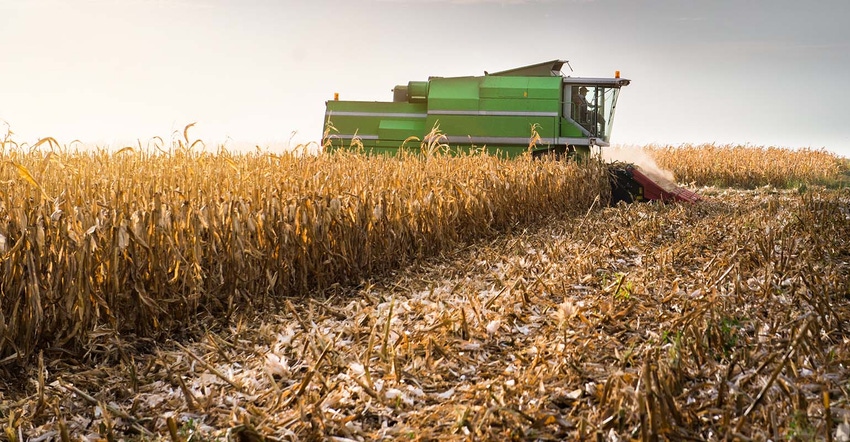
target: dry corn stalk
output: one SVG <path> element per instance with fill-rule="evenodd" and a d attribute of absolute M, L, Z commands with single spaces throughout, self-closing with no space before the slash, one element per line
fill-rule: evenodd
<path fill-rule="evenodd" d="M 769 185 L 781 188 L 786 188 L 809 184 L 832 184 L 841 178 L 842 173 L 847 174 L 847 162 L 835 154 L 824 150 L 802 149 L 797 150 L 785 148 L 752 146 L 748 145 L 717 145 L 713 144 L 687 145 L 677 146 L 649 146 L 645 148 L 662 168 L 672 171 L 679 182 L 726 187 L 740 187 L 749 189 Z"/>
<path fill-rule="evenodd" d="M 586 210 L 597 196 L 608 192 L 604 172 L 600 164 L 521 160 L 511 161 L 484 155 L 450 157 L 436 154 L 437 140 L 424 146 L 430 156 L 375 157 L 343 153 L 314 156 L 264 153 L 233 154 L 222 150 L 215 155 L 197 149 L 184 130 L 182 140 L 168 152 L 157 153 L 131 148 L 112 153 L 106 151 L 22 150 L 6 143 L 0 154 L 0 181 L 7 183 L 0 193 L 0 310 L 3 316 L 0 358 L 16 353 L 23 359 L 44 345 L 76 348 L 92 339 L 94 329 L 154 337 L 196 320 L 198 312 L 227 317 L 237 310 L 260 310 L 279 303 L 282 298 L 361 279 L 489 233 L 563 213 Z"/>

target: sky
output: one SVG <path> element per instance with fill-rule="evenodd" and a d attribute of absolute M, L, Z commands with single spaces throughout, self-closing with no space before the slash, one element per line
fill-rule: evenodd
<path fill-rule="evenodd" d="M 17 142 L 32 142 L 49 135 L 66 144 L 76 139 L 90 145 L 117 147 L 158 136 L 167 139 L 193 121 L 190 138 L 235 149 L 258 147 L 274 150 L 321 139 L 325 103 L 336 92 L 345 100 L 392 101 L 392 86 L 435 76 L 477 75 L 555 59 L 569 60 L 573 76 L 611 77 L 616 69 L 632 82 L 619 97 L 611 142 L 624 145 L 706 143 L 823 148 L 850 157 L 850 88 L 846 80 L 850 67 L 850 2 L 843 0 L 264 0 L 0 0 L 0 138 L 8 126 Z"/>

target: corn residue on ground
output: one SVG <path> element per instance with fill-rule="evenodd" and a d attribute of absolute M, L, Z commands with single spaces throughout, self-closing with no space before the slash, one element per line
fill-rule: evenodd
<path fill-rule="evenodd" d="M 674 440 L 840 438 L 850 416 L 848 325 L 850 196 L 846 191 L 709 191 L 702 204 L 631 204 L 549 219 L 531 227 L 470 245 L 382 278 L 365 280 L 356 290 L 331 287 L 319 294 L 282 300 L 278 312 L 234 317 L 230 326 L 197 331 L 197 340 L 150 343 L 143 353 L 126 347 L 125 337 L 101 336 L 99 363 L 72 365 L 54 358 L 25 368 L 20 387 L 0 392 L 8 434 L 99 437 L 133 437 L 170 440 L 374 440 L 378 439 L 443 440 L 611 440 L 664 438 Z"/>

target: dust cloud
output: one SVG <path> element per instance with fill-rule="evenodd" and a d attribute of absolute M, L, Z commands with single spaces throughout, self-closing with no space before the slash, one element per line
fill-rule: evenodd
<path fill-rule="evenodd" d="M 603 160 L 610 162 L 616 161 L 633 164 L 638 167 L 641 172 L 667 191 L 671 191 L 677 188 L 675 176 L 672 171 L 664 169 L 657 165 L 653 157 L 640 146 L 635 146 L 621 145 L 603 148 L 602 147 L 601 152 Z"/>

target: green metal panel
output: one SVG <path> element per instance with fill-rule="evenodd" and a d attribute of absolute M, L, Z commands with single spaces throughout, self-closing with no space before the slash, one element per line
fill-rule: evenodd
<path fill-rule="evenodd" d="M 479 110 L 485 112 L 498 112 L 507 113 L 514 112 L 521 113 L 519 112 L 542 114 L 547 114 L 544 116 L 560 116 L 561 104 L 558 100 L 543 100 L 521 99 L 523 100 L 496 98 L 494 99 L 481 99 L 479 103 Z"/>
<path fill-rule="evenodd" d="M 569 120 L 561 118 L 560 121 L 560 137 L 585 137 L 580 127 L 575 123 Z"/>
<path fill-rule="evenodd" d="M 529 77 L 528 82 L 528 99 L 537 99 L 554 100 L 558 101 L 562 100 L 562 87 L 563 83 L 561 77 Z"/>
<path fill-rule="evenodd" d="M 339 101 L 334 100 L 326 102 L 327 108 L 326 113 L 341 112 L 367 112 L 400 113 L 426 113 L 427 109 L 424 103 L 389 102 L 367 101 Z"/>
<path fill-rule="evenodd" d="M 505 98 L 522 99 L 527 98 L 527 92 L 529 77 L 502 77 L 488 76 L 481 79 L 480 94 L 481 98 Z"/>
<path fill-rule="evenodd" d="M 560 100 L 562 96 L 561 93 L 562 81 L 561 77 L 508 77 L 488 76 L 481 79 L 480 95 L 481 99 L 488 98 L 540 99 Z"/>
<path fill-rule="evenodd" d="M 328 101 L 325 121 L 336 129 L 336 134 L 343 136 L 356 134 L 360 136 L 379 135 L 379 131 L 382 121 L 393 121 L 410 122 L 412 128 L 416 128 L 415 122 L 421 127 L 426 117 L 427 111 L 425 103 L 370 102 L 340 101 Z M 388 134 L 392 133 L 400 136 L 399 132 L 390 130 Z M 406 136 L 399 139 L 405 140 Z M 386 126 L 389 130 L 392 126 Z"/>
<path fill-rule="evenodd" d="M 480 137 L 497 137 L 530 138 L 532 124 L 538 124 L 538 133 L 543 137 L 555 137 L 557 117 L 538 117 L 486 116 L 446 115 L 436 116 L 432 115 L 425 121 L 425 127 L 429 128 L 438 122 L 441 131 L 455 138 L 461 138 L 469 136 Z"/>
<path fill-rule="evenodd" d="M 420 119 L 385 119 L 380 121 L 378 129 L 378 135 L 380 140 L 404 140 L 411 136 L 415 136 L 421 139 L 422 134 L 429 132 L 425 128 L 425 118 Z"/>
<path fill-rule="evenodd" d="M 435 78 L 430 81 L 428 101 L 428 110 L 477 110 L 479 98 L 479 82 L 480 78 L 472 77 L 461 77 L 459 78 Z"/>

